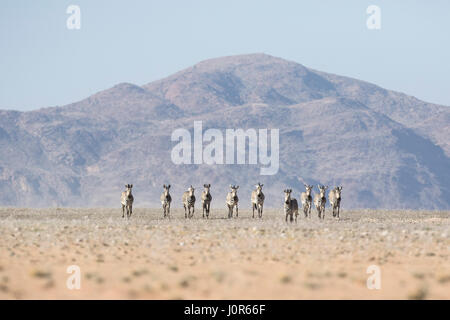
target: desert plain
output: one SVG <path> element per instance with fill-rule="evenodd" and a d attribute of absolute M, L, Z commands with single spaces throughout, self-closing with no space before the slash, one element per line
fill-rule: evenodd
<path fill-rule="evenodd" d="M 121 209 L 80 209 L 64 208 L 40 209 L 0 208 L 0 299 L 450 299 L 450 211 L 428 211 L 342 210 L 339 222 L 332 217 L 328 208 L 325 219 L 320 221 L 315 213 L 309 219 L 300 214 L 297 223 L 286 223 L 281 209 L 265 209 L 263 219 L 252 219 L 250 210 L 241 210 L 238 218 L 228 219 L 226 210 L 212 208 L 209 220 L 203 219 L 199 208 L 192 219 L 186 220 L 182 209 L 172 209 L 172 219 L 163 219 L 161 209 L 135 208 L 131 219 L 121 218 Z M 69 289 L 67 267 L 77 265 L 80 271 L 80 289 Z M 378 266 L 380 273 L 380 289 L 368 289 L 367 280 L 372 274 L 366 272 L 370 266 Z"/>

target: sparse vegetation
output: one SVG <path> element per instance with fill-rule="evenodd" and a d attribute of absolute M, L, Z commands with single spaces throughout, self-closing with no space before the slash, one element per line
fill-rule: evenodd
<path fill-rule="evenodd" d="M 275 210 L 265 208 L 263 219 L 253 219 L 251 207 L 239 211 L 239 218 L 228 219 L 228 209 L 216 210 L 212 208 L 208 221 L 199 214 L 188 220 L 184 219 L 184 209 L 171 208 L 171 219 L 164 219 L 160 209 L 134 209 L 130 220 L 122 219 L 121 209 L 35 209 L 0 209 L 0 262 L 0 298 L 70 298 L 77 294 L 76 298 L 163 298 L 248 299 L 355 298 L 450 299 L 450 276 L 448 272 L 450 214 L 445 212 L 407 211 L 341 210 L 339 222 L 328 213 L 323 220 L 314 215 L 309 219 L 300 214 L 297 223 L 286 223 L 283 209 Z M 66 267 L 73 264 L 80 266 L 82 277 L 82 290 L 76 293 L 65 288 L 67 278 Z M 382 290 L 367 290 L 367 267 L 373 264 L 381 266 Z"/>

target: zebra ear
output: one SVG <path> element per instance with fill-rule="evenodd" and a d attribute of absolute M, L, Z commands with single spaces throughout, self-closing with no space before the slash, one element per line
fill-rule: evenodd
<path fill-rule="evenodd" d="M 131 183 L 130 188 L 133 188 L 133 184 L 132 185 Z"/>
<path fill-rule="evenodd" d="M 171 185 L 170 184 L 166 187 L 170 189 Z"/>
<path fill-rule="evenodd" d="M 239 186 L 236 186 L 236 189 L 239 189 Z"/>
<path fill-rule="evenodd" d="M 166 185 L 164 183 L 163 188 L 166 188 Z"/>

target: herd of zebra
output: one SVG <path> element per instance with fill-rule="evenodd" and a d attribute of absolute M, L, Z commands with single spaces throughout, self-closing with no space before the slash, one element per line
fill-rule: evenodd
<path fill-rule="evenodd" d="M 306 190 L 300 196 L 303 212 L 305 217 L 311 217 L 312 202 L 315 206 L 320 220 L 325 218 L 326 192 L 329 186 L 318 185 L 319 193 L 315 194 L 313 199 L 311 193 L 313 186 L 305 184 Z M 297 221 L 298 214 L 299 209 L 297 200 L 291 196 L 293 189 L 284 189 L 284 212 L 286 216 L 285 220 L 290 222 Z M 263 184 L 258 183 L 255 187 L 251 194 L 251 201 L 253 213 L 253 218 L 255 218 L 255 210 L 258 217 L 262 219 L 265 197 L 262 191 Z M 192 218 L 194 214 L 196 198 L 194 194 L 195 189 L 192 185 L 182 194 L 182 202 L 185 212 L 185 218 Z M 239 186 L 234 185 L 230 185 L 230 190 L 226 197 L 226 202 L 228 209 L 228 218 L 232 218 L 234 211 L 236 219 L 238 216 L 238 205 L 239 199 L 237 193 Z M 126 211 L 127 218 L 131 217 L 134 198 L 132 194 L 132 184 L 126 184 L 126 190 L 122 192 L 121 198 L 122 210 L 122 217 L 124 219 Z M 332 211 L 333 217 L 339 218 L 342 186 L 337 186 L 329 191 L 328 197 Z M 203 184 L 204 189 L 201 194 L 202 212 L 203 218 L 209 218 L 210 212 L 210 207 L 212 200 L 212 196 L 210 192 L 211 184 Z M 170 193 L 170 185 L 163 185 L 164 190 L 160 197 L 164 218 L 170 218 L 170 208 L 172 200 Z"/>

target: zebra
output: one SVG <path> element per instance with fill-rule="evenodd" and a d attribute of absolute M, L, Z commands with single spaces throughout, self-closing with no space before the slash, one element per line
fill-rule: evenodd
<path fill-rule="evenodd" d="M 314 203 L 317 210 L 319 219 L 322 218 L 323 220 L 325 216 L 326 192 L 327 188 L 328 190 L 328 186 L 322 186 L 318 185 L 319 193 L 314 195 Z"/>
<path fill-rule="evenodd" d="M 293 216 L 295 213 L 295 221 L 297 221 L 298 211 L 298 203 L 296 199 L 295 198 L 291 198 L 292 189 L 287 189 L 283 191 L 285 195 L 284 204 L 284 212 L 286 216 L 285 220 L 287 223 L 288 219 L 288 216 L 290 216 L 290 222 L 293 222 Z"/>
<path fill-rule="evenodd" d="M 342 186 L 337 186 L 329 192 L 329 199 L 330 205 L 332 209 L 333 217 L 336 217 L 337 215 L 337 219 L 339 219 L 341 196 Z"/>
<path fill-rule="evenodd" d="M 265 198 L 265 197 L 262 191 L 263 184 L 261 184 L 258 182 L 259 183 L 255 186 L 257 190 L 252 191 L 251 198 L 252 207 L 253 211 L 253 216 L 252 216 L 254 219 L 254 215 L 256 209 L 259 216 L 257 217 L 262 218 L 263 210 L 263 206 Z"/>
<path fill-rule="evenodd" d="M 185 211 L 185 218 L 192 218 L 194 214 L 195 208 L 195 203 L 196 199 L 194 195 L 194 191 L 195 191 L 194 187 L 191 185 L 188 190 L 183 193 L 182 200 Z M 191 207 L 192 209 L 192 214 L 191 211 Z"/>
<path fill-rule="evenodd" d="M 124 218 L 126 208 L 127 218 L 131 217 L 132 213 L 132 207 L 134 199 L 132 192 L 133 185 L 131 184 L 127 184 L 126 186 L 125 184 L 126 190 L 122 192 L 121 197 L 122 211 L 123 213 L 122 218 Z"/>
<path fill-rule="evenodd" d="M 311 191 L 313 188 L 313 186 L 311 185 L 304 184 L 306 191 L 301 193 L 300 197 L 302 205 L 303 210 L 305 217 L 311 217 L 311 213 L 312 201 Z"/>
<path fill-rule="evenodd" d="M 226 201 L 226 203 L 228 207 L 228 218 L 232 218 L 233 216 L 233 209 L 235 206 L 236 210 L 236 219 L 238 216 L 238 203 L 239 199 L 237 195 L 237 191 L 239 188 L 239 186 L 231 185 L 230 186 L 231 191 L 227 194 Z"/>
<path fill-rule="evenodd" d="M 170 207 L 172 199 L 169 193 L 169 191 L 171 186 L 170 184 L 166 186 L 165 183 L 163 186 L 164 190 L 160 197 L 160 200 L 162 205 L 164 218 L 166 217 L 166 216 L 170 218 Z"/>
<path fill-rule="evenodd" d="M 204 184 L 204 190 L 201 197 L 202 203 L 203 214 L 202 215 L 204 219 L 205 215 L 205 211 L 206 213 L 206 218 L 209 218 L 210 209 L 210 205 L 212 200 L 212 195 L 211 197 L 210 190 L 211 184 Z"/>

